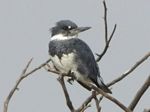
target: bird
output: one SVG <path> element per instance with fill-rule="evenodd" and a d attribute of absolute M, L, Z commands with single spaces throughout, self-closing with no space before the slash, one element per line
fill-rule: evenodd
<path fill-rule="evenodd" d="M 78 38 L 78 34 L 85 31 L 90 29 L 92 27 L 78 27 L 73 21 L 69 20 L 65 19 L 67 20 L 61 20 L 57 22 L 56 22 L 55 26 L 50 29 L 51 33 L 51 36 L 49 44 L 49 52 L 50 58 L 54 67 L 58 71 L 62 74 L 67 74 L 72 73 L 74 76 L 76 81 L 85 88 L 90 91 L 91 91 L 91 87 L 90 89 L 89 84 L 93 84 L 95 85 L 102 90 L 107 93 L 112 93 L 110 89 L 105 85 L 103 80 L 100 74 L 99 68 L 91 49 L 90 48 L 84 41 Z"/>

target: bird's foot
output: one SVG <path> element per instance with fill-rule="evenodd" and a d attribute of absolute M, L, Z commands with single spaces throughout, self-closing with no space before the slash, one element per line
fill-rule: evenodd
<path fill-rule="evenodd" d="M 69 77 L 67 81 L 72 85 L 74 81 L 74 79 L 75 78 L 71 77 L 70 78 Z"/>

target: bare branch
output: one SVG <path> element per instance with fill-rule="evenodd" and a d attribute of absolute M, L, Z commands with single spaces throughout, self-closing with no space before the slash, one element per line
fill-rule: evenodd
<path fill-rule="evenodd" d="M 67 90 L 64 80 L 63 75 L 61 75 L 58 79 L 59 83 L 60 83 L 64 93 L 66 100 L 67 105 L 69 108 L 71 112 L 75 112 L 75 110 L 70 99 L 70 97 Z"/>
<path fill-rule="evenodd" d="M 101 54 L 95 54 L 99 57 L 95 60 L 98 62 L 100 61 L 107 51 L 111 40 L 113 36 L 116 29 L 117 25 L 115 24 L 113 31 L 108 41 L 107 42 L 103 51 Z"/>
<path fill-rule="evenodd" d="M 42 68 L 44 66 L 50 61 L 50 59 L 45 62 L 39 66 L 27 73 L 26 72 L 29 67 L 30 63 L 31 65 L 32 59 L 30 59 L 30 60 L 27 64 L 25 68 L 22 72 L 19 78 L 16 82 L 16 83 L 8 95 L 5 101 L 4 100 L 4 105 L 3 112 L 7 112 L 8 108 L 8 103 L 9 105 L 10 100 L 12 97 L 16 89 L 17 90 L 18 89 L 18 85 L 20 84 L 22 80 L 31 74 Z"/>
<path fill-rule="evenodd" d="M 44 69 L 48 72 L 55 73 L 56 74 L 60 74 L 60 72 L 55 69 L 52 69 L 48 63 L 44 66 Z"/>
<path fill-rule="evenodd" d="M 115 24 L 112 32 L 108 41 L 107 42 L 108 45 L 107 45 L 109 48 L 109 44 L 112 39 L 113 36 L 116 30 L 117 26 L 117 24 Z"/>
<path fill-rule="evenodd" d="M 92 106 L 89 104 L 85 106 L 83 106 L 85 107 L 80 110 L 76 110 L 75 112 L 85 112 L 86 109 Z"/>
<path fill-rule="evenodd" d="M 89 105 L 88 105 L 94 97 L 93 95 L 92 95 L 85 100 L 87 101 L 84 101 L 84 102 L 79 108 L 75 110 L 72 104 L 71 100 L 69 96 L 69 94 L 65 85 L 64 79 L 63 78 L 64 76 L 71 77 L 73 80 L 74 78 L 73 74 L 70 73 L 70 75 L 64 74 L 62 74 L 57 71 L 52 69 L 49 65 L 50 64 L 45 65 L 48 67 L 44 67 L 46 71 L 54 73 L 59 75 L 58 81 L 59 81 L 61 85 L 66 99 L 67 105 L 69 108 L 71 112 L 83 112 L 89 107 L 91 106 Z"/>
<path fill-rule="evenodd" d="M 107 9 L 105 0 L 103 1 L 104 9 L 104 18 L 105 30 L 105 43 L 107 43 L 108 39 L 108 32 L 107 19 Z"/>
<path fill-rule="evenodd" d="M 100 112 L 101 110 L 101 108 L 99 104 L 100 103 L 97 97 L 96 92 L 95 90 L 93 93 L 94 94 L 94 98 L 97 110 L 97 112 Z"/>
<path fill-rule="evenodd" d="M 107 18 L 107 8 L 105 0 L 103 1 L 104 11 L 104 17 L 105 31 L 105 45 L 104 49 L 101 54 L 95 54 L 99 57 L 95 60 L 98 62 L 100 61 L 107 51 L 111 40 L 112 40 L 112 38 L 116 30 L 117 25 L 115 24 L 112 32 L 109 38 L 108 37 L 108 31 Z"/>
<path fill-rule="evenodd" d="M 97 112 L 100 112 L 101 110 L 101 106 L 100 108 L 99 102 L 97 98 L 98 97 L 93 98 L 95 99 L 95 101 Z"/>
<path fill-rule="evenodd" d="M 82 112 L 80 111 L 84 110 L 85 107 L 88 106 L 88 105 L 92 100 L 94 97 L 92 93 L 82 104 L 76 111 L 78 112 Z"/>
<path fill-rule="evenodd" d="M 128 108 L 132 110 L 132 112 L 138 103 L 140 99 L 145 92 L 148 88 L 150 85 L 150 74 L 147 79 L 140 89 L 139 89 L 131 103 Z"/>
<path fill-rule="evenodd" d="M 40 65 L 29 72 L 23 75 L 22 78 L 26 78 L 26 77 L 40 69 L 46 65 L 48 64 L 46 63 L 50 62 L 50 60 L 49 58 L 48 60 Z"/>
<path fill-rule="evenodd" d="M 18 88 L 19 83 L 21 82 L 23 78 L 22 79 L 22 75 L 23 77 L 26 72 L 28 68 L 32 61 L 32 59 L 30 59 L 25 68 L 22 72 L 22 73 L 19 79 L 17 80 L 15 85 L 12 89 L 4 102 L 4 107 L 3 112 L 7 112 L 9 103 L 14 93 Z"/>
<path fill-rule="evenodd" d="M 149 52 L 145 55 L 143 56 L 145 57 L 143 57 L 132 66 L 128 71 L 124 73 L 119 77 L 115 79 L 106 85 L 109 87 L 120 81 L 130 74 L 132 72 L 140 65 L 147 59 L 150 57 L 150 52 Z"/>
<path fill-rule="evenodd" d="M 93 85 L 90 85 L 90 87 L 102 95 L 106 98 L 113 102 L 122 109 L 126 112 L 133 112 L 125 106 L 119 101 L 115 98 L 102 91 L 102 90 L 98 88 Z"/>

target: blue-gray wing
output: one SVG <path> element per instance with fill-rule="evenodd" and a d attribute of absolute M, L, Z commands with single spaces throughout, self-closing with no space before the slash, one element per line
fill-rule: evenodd
<path fill-rule="evenodd" d="M 100 88 L 104 91 L 110 93 L 112 93 L 109 89 L 104 83 L 102 78 L 101 78 L 98 66 L 96 62 L 93 54 L 91 50 L 86 43 L 81 40 L 78 39 L 76 43 L 78 44 L 76 45 L 75 46 L 77 55 L 76 59 L 78 66 L 77 70 L 82 74 L 86 74 L 88 78 Z M 86 86 L 81 82 L 80 81 L 81 85 Z"/>
<path fill-rule="evenodd" d="M 76 55 L 77 53 L 76 57 L 76 61 L 78 65 L 77 71 L 78 70 L 81 74 L 85 74 L 89 76 L 87 77 L 91 79 L 89 80 L 92 80 L 97 86 L 99 85 L 97 81 L 98 79 L 96 78 L 100 77 L 100 74 L 98 66 L 96 62 L 93 54 L 91 50 L 86 43 L 79 39 L 76 39 L 76 45 L 74 45 L 74 46 L 76 50 Z"/>

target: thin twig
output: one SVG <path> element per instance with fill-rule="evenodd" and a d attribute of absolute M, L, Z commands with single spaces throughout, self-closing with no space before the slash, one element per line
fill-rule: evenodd
<path fill-rule="evenodd" d="M 101 106 L 100 108 L 98 97 L 97 99 L 96 91 L 94 91 L 93 94 L 94 94 L 94 98 L 96 106 L 97 112 L 100 112 L 101 110 Z"/>
<path fill-rule="evenodd" d="M 58 79 L 59 83 L 60 83 L 64 93 L 66 101 L 66 103 L 71 112 L 83 112 L 89 107 L 91 106 L 89 105 L 88 105 L 90 101 L 95 97 L 92 95 L 88 98 L 86 100 L 79 108 L 75 110 L 74 106 L 73 105 L 68 92 L 64 81 L 64 76 L 69 76 L 66 74 L 60 74 L 60 75 Z M 75 77 L 70 74 L 69 78 L 70 77 Z"/>
<path fill-rule="evenodd" d="M 29 72 L 23 75 L 23 78 L 27 78 L 26 77 L 40 69 L 46 65 L 48 65 L 46 64 L 50 62 L 50 59 L 49 59 L 43 63 Z"/>
<path fill-rule="evenodd" d="M 80 111 L 85 110 L 83 109 L 87 106 L 90 107 L 88 105 L 92 100 L 94 97 L 92 93 L 82 104 L 76 111 L 78 112 L 82 112 Z"/>
<path fill-rule="evenodd" d="M 103 1 L 104 11 L 104 18 L 105 30 L 105 43 L 107 43 L 108 39 L 108 32 L 107 19 L 107 9 L 105 0 Z"/>
<path fill-rule="evenodd" d="M 100 112 L 101 110 L 101 106 L 100 108 L 99 102 L 97 98 L 98 97 L 93 98 L 95 99 L 95 101 L 97 112 Z"/>
<path fill-rule="evenodd" d="M 132 72 L 140 65 L 147 59 L 150 57 L 150 52 L 149 52 L 145 55 L 131 67 L 128 71 L 124 73 L 119 77 L 115 79 L 106 85 L 109 87 L 113 85 L 123 79 L 127 76 Z"/>
<path fill-rule="evenodd" d="M 62 88 L 66 99 L 66 103 L 71 112 L 75 112 L 75 110 L 72 104 L 72 101 L 71 100 L 68 92 L 65 84 L 64 79 L 65 76 L 72 77 L 73 77 L 71 73 L 69 74 L 71 75 L 67 75 L 70 73 L 66 74 L 62 74 L 58 71 L 51 68 L 49 64 L 45 64 L 47 65 L 44 67 L 46 71 L 54 73 L 58 75 L 59 75 L 58 79 L 57 79 L 59 82 Z M 47 67 L 46 68 L 46 66 L 47 66 Z"/>
<path fill-rule="evenodd" d="M 141 98 L 142 96 L 148 88 L 150 85 L 150 74 L 147 79 L 140 89 L 139 89 L 131 103 L 128 108 L 132 110 L 133 111 L 136 106 Z"/>
<path fill-rule="evenodd" d="M 39 66 L 30 71 L 31 72 L 26 73 L 28 68 L 29 68 L 30 63 L 31 65 L 32 59 L 30 59 L 30 60 L 27 64 L 25 68 L 22 72 L 19 78 L 16 82 L 16 83 L 8 95 L 5 101 L 4 102 L 4 107 L 3 112 L 7 112 L 8 108 L 8 105 L 16 89 L 17 90 L 18 89 L 18 85 L 20 84 L 22 80 L 31 74 L 42 68 L 44 66 L 51 60 L 49 59 L 45 62 Z"/>
<path fill-rule="evenodd" d="M 62 88 L 65 96 L 67 105 L 69 108 L 71 112 L 75 112 L 75 110 L 70 99 L 70 97 L 67 90 L 64 80 L 64 76 L 62 75 L 60 76 L 59 76 L 58 80 L 61 85 Z"/>
<path fill-rule="evenodd" d="M 32 61 L 32 59 L 30 59 L 25 68 L 22 72 L 21 75 L 18 80 L 17 80 L 15 85 L 12 89 L 4 102 L 4 108 L 3 112 L 7 112 L 9 103 L 14 93 L 18 88 L 19 83 L 21 82 L 23 78 L 22 78 L 26 72 L 28 68 Z"/>
<path fill-rule="evenodd" d="M 54 73 L 59 75 L 61 73 L 55 69 L 51 68 L 49 64 L 47 63 L 44 67 L 44 69 L 48 72 Z"/>
<path fill-rule="evenodd" d="M 116 30 L 117 25 L 115 24 L 112 32 L 109 38 L 108 37 L 108 31 L 107 18 L 107 8 L 105 0 L 103 1 L 104 11 L 104 18 L 105 32 L 105 46 L 101 54 L 95 54 L 99 57 L 95 60 L 98 62 L 100 61 L 107 51 L 111 40 L 112 40 L 112 38 Z"/>
<path fill-rule="evenodd" d="M 102 90 L 98 88 L 93 85 L 90 85 L 91 88 L 96 91 L 102 95 L 106 98 L 113 102 L 122 109 L 126 112 L 133 112 L 129 109 L 119 101 L 115 98 L 102 91 Z"/>
<path fill-rule="evenodd" d="M 112 32 L 110 36 L 108 41 L 107 42 L 109 48 L 109 44 L 112 39 L 113 36 L 116 30 L 117 26 L 117 24 L 115 24 Z"/>
<path fill-rule="evenodd" d="M 90 105 L 85 106 L 81 111 L 74 111 L 77 112 L 85 112 L 86 109 L 92 106 Z"/>

